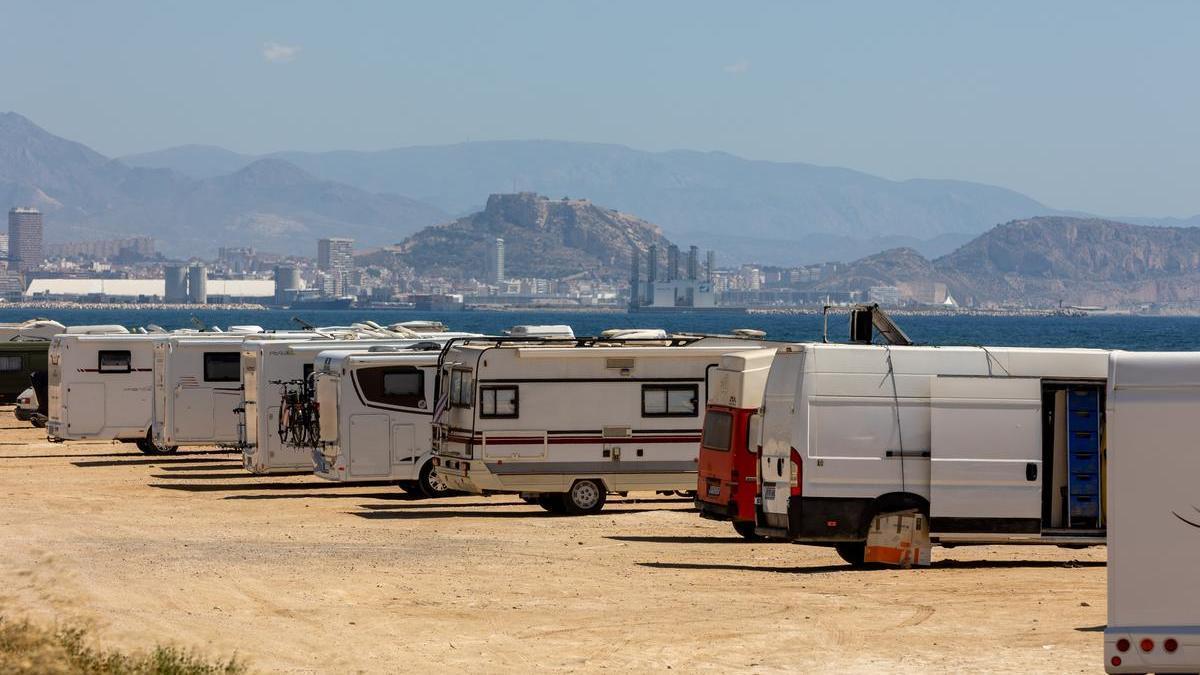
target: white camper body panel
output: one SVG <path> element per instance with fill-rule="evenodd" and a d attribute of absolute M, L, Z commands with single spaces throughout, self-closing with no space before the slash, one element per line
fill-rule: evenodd
<path fill-rule="evenodd" d="M 288 340 L 246 341 L 242 349 L 242 374 L 245 391 L 243 403 L 245 419 L 243 436 L 238 442 L 242 446 L 244 468 L 253 473 L 311 471 L 313 467 L 313 448 L 282 443 L 278 431 L 282 387 L 277 382 L 303 379 L 314 372 L 314 360 L 321 352 L 341 350 L 364 352 L 374 347 L 392 347 L 401 349 L 421 343 L 443 344 L 451 338 L 472 336 L 471 334 L 440 332 L 416 335 L 410 338 L 339 340 L 312 339 L 299 341 Z"/>
<path fill-rule="evenodd" d="M 1200 586 L 1195 579 L 1200 563 L 1200 448 L 1196 443 L 1196 425 L 1200 415 L 1200 353 L 1142 353 L 1114 352 L 1111 357 L 1107 401 L 1108 427 L 1108 618 L 1104 636 L 1106 669 L 1113 673 L 1157 673 L 1200 672 Z M 1144 638 L 1154 643 L 1148 652 L 1140 647 Z M 1172 653 L 1166 649 L 1168 639 L 1178 645 Z M 1128 640 L 1126 651 L 1118 650 L 1119 640 Z"/>
<path fill-rule="evenodd" d="M 599 480 L 607 491 L 692 491 L 696 486 L 698 450 L 710 373 L 727 353 L 764 348 L 765 343 L 738 339 L 704 338 L 685 346 L 641 346 L 631 343 L 621 346 L 568 347 L 564 346 L 470 345 L 452 347 L 445 357 L 439 394 L 438 475 L 453 489 L 477 493 L 507 492 L 547 494 L 564 493 L 579 479 Z"/>
<path fill-rule="evenodd" d="M 333 481 L 371 481 L 392 482 L 417 481 L 422 470 L 432 457 L 432 424 L 437 364 L 440 351 L 373 353 L 361 351 L 334 350 L 320 353 L 316 358 L 316 392 L 320 415 L 321 447 L 311 449 L 310 464 L 318 477 Z M 404 378 L 403 389 L 391 385 L 391 378 Z"/>
<path fill-rule="evenodd" d="M 1066 349 L 873 346 L 810 343 L 779 348 L 766 385 L 760 467 L 762 503 L 759 526 L 764 533 L 823 543 L 854 540 L 858 516 L 869 517 L 870 502 L 884 495 L 912 495 L 929 506 L 933 530 L 944 541 L 1018 541 L 1041 535 L 1036 524 L 1043 516 L 1043 384 L 1051 382 L 1064 389 L 1073 383 L 1099 391 L 1107 376 L 1107 351 Z M 1066 447 L 1057 447 L 1056 451 L 1065 463 Z"/>
<path fill-rule="evenodd" d="M 152 416 L 152 371 L 154 335 L 141 334 L 91 335 L 85 334 L 60 334 L 52 338 L 48 356 L 48 436 L 53 440 L 86 440 L 90 439 L 136 441 L 146 439 Z"/>
<path fill-rule="evenodd" d="M 243 395 L 241 357 L 242 345 L 248 340 L 274 341 L 321 339 L 323 334 L 307 332 L 251 333 L 249 334 L 221 333 L 198 335 L 161 336 L 154 340 L 153 377 L 153 414 L 152 433 L 155 444 L 161 447 L 173 447 L 183 445 L 237 445 L 240 436 L 239 429 L 242 419 L 237 410 L 242 407 Z"/>

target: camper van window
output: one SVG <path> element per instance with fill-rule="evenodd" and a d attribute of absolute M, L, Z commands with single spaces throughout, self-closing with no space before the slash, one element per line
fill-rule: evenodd
<path fill-rule="evenodd" d="M 410 366 L 384 366 L 358 369 L 355 376 L 363 396 L 368 402 L 386 405 L 414 408 L 425 407 L 424 384 L 424 372 L 418 368 Z"/>
<path fill-rule="evenodd" d="M 100 350 L 98 353 L 98 372 L 103 373 L 127 373 L 131 372 L 131 352 L 127 350 Z"/>
<path fill-rule="evenodd" d="M 480 387 L 480 418 L 519 418 L 519 400 L 518 387 L 514 386 Z"/>
<path fill-rule="evenodd" d="M 452 407 L 456 407 L 471 408 L 473 401 L 473 383 L 470 370 L 458 369 L 454 369 L 451 374 L 451 397 L 450 402 Z"/>
<path fill-rule="evenodd" d="M 205 352 L 204 357 L 204 381 L 209 382 L 239 382 L 241 378 L 240 371 L 240 352 Z"/>
<path fill-rule="evenodd" d="M 731 413 L 709 409 L 706 413 L 703 430 L 702 446 L 708 449 L 723 451 L 729 450 L 731 444 L 733 419 Z"/>
<path fill-rule="evenodd" d="M 0 356 L 0 372 L 16 372 L 22 370 L 22 356 Z"/>
<path fill-rule="evenodd" d="M 642 416 L 647 417 L 694 417 L 699 415 L 698 404 L 698 385 L 642 385 Z"/>

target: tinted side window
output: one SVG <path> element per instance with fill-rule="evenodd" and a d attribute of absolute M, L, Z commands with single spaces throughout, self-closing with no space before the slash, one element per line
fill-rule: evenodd
<path fill-rule="evenodd" d="M 204 361 L 204 381 L 209 382 L 240 382 L 241 378 L 240 361 L 241 356 L 240 352 L 206 352 L 203 357 Z"/>
<path fill-rule="evenodd" d="M 411 366 L 382 366 L 356 370 L 356 377 L 364 399 L 371 403 L 412 408 L 425 408 L 427 404 L 425 398 L 425 374 L 422 369 Z"/>
<path fill-rule="evenodd" d="M 22 357 L 18 355 L 19 356 L 0 356 L 0 372 L 16 372 L 22 370 Z"/>
<path fill-rule="evenodd" d="M 131 370 L 131 352 L 127 350 L 100 350 L 98 353 L 98 372 L 105 373 L 129 373 Z"/>

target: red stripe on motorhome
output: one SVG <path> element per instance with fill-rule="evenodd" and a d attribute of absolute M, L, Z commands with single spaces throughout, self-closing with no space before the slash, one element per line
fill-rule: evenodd
<path fill-rule="evenodd" d="M 651 444 L 700 442 L 701 435 L 689 435 L 687 436 L 651 436 L 623 438 L 606 438 L 598 436 L 584 437 L 550 437 L 546 440 L 547 444 L 557 445 L 566 444 L 623 443 Z M 526 437 L 488 437 L 484 439 L 475 439 L 474 443 L 492 445 L 533 445 L 542 443 L 541 439 Z M 447 440 L 451 442 L 464 443 L 472 442 L 470 438 L 451 436 Z"/>

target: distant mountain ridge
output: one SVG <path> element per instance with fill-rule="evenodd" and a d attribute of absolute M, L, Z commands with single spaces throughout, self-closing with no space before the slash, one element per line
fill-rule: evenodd
<path fill-rule="evenodd" d="M 786 264 L 856 258 L 891 245 L 914 246 L 931 256 L 946 253 L 998 222 L 1057 212 L 1012 190 L 963 181 L 919 179 L 895 182 L 853 170 L 804 164 L 746 160 L 726 153 L 686 151 L 648 152 L 617 145 L 552 141 L 497 141 L 400 148 L 380 151 L 282 152 L 268 155 L 294 163 L 315 175 L 370 191 L 406 194 L 450 213 L 464 214 L 480 208 L 481 196 L 517 188 L 555 197 L 583 197 L 656 222 L 676 242 L 720 250 L 723 260 Z M 132 165 L 163 167 L 204 177 L 257 159 L 211 146 L 185 146 L 123 158 Z"/>
<path fill-rule="evenodd" d="M 214 254 L 218 246 L 253 246 L 273 252 L 314 255 L 317 237 L 347 235 L 368 246 L 398 241 L 421 227 L 448 219 L 449 215 L 433 206 L 398 195 L 373 193 L 317 177 L 277 157 L 255 160 L 228 174 L 198 180 L 166 168 L 131 167 L 120 161 L 109 159 L 81 144 L 52 135 L 16 113 L 0 113 L 0 205 L 35 205 L 46 213 L 46 238 L 50 241 L 95 239 L 133 235 L 154 235 L 163 251 L 181 256 Z"/>
<path fill-rule="evenodd" d="M 1053 305 L 1057 304 L 1114 306 L 1147 303 L 1186 303 L 1200 298 L 1200 228 L 1143 226 L 1095 218 L 1040 217 L 1009 222 L 998 226 L 951 253 L 930 261 L 911 249 L 892 249 L 854 262 L 837 275 L 818 284 L 821 289 L 858 289 L 909 282 L 944 282 L 957 300 L 979 303 Z"/>

